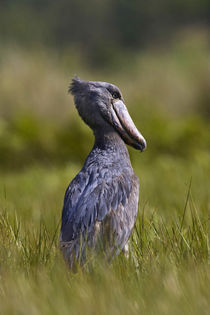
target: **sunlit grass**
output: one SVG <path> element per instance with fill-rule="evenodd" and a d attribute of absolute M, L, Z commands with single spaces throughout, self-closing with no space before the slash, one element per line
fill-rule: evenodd
<path fill-rule="evenodd" d="M 208 314 L 210 307 L 209 303 L 210 299 L 209 240 L 209 218 L 210 202 L 208 193 L 209 181 L 209 164 L 199 160 L 197 165 L 183 160 L 170 159 L 162 157 L 162 164 L 156 160 L 149 164 L 144 160 L 142 155 L 137 158 L 142 163 L 138 167 L 135 160 L 134 166 L 142 182 L 140 191 L 141 199 L 138 219 L 130 241 L 130 251 L 128 260 L 122 254 L 109 265 L 99 259 L 93 262 L 93 268 L 89 269 L 79 270 L 77 274 L 73 274 L 69 271 L 60 254 L 58 247 L 61 211 L 65 187 L 79 169 L 81 165 L 70 165 L 63 168 L 49 168 L 36 166 L 21 172 L 8 173 L 1 176 L 0 197 L 0 246 L 1 250 L 0 263 L 0 309 L 3 314 L 17 313 L 22 314 L 85 314 L 146 314 L 187 314 Z M 200 193 L 201 184 L 204 191 Z"/>

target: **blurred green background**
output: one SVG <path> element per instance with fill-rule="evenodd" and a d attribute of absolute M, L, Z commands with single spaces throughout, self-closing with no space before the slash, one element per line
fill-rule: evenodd
<path fill-rule="evenodd" d="M 148 151 L 144 154 L 149 158 L 154 159 L 163 154 L 191 159 L 202 151 L 208 151 L 210 142 L 209 122 L 210 116 L 210 35 L 209 31 L 210 17 L 210 3 L 206 1 L 157 1 L 91 0 L 86 3 L 77 0 L 41 1 L 9 1 L 1 1 L 0 8 L 0 150 L 0 168 L 4 170 L 17 169 L 36 163 L 51 165 L 63 164 L 72 161 L 82 163 L 92 144 L 91 134 L 78 118 L 73 106 L 72 97 L 67 95 L 67 87 L 73 75 L 77 74 L 83 79 L 109 81 L 119 86 L 124 94 L 127 105 L 138 127 L 148 140 Z M 137 156 L 132 150 L 132 155 Z"/>
<path fill-rule="evenodd" d="M 69 0 L 52 1 L 46 0 L 5 0 L 0 2 L 0 281 L 0 312 L 7 314 L 116 314 L 146 314 L 210 314 L 209 284 L 210 280 L 209 264 L 210 170 L 210 2 L 206 0 L 139 1 L 135 0 Z M 132 245 L 137 244 L 137 250 L 131 253 L 135 262 L 118 259 L 114 267 L 96 268 L 95 274 L 72 276 L 64 266 L 58 250 L 59 227 L 64 193 L 68 184 L 80 169 L 93 144 L 94 139 L 91 131 L 80 119 L 73 104 L 73 99 L 67 92 L 70 81 L 75 74 L 86 80 L 98 80 L 114 83 L 121 89 L 128 109 L 137 127 L 147 140 L 148 148 L 142 155 L 133 149 L 129 149 L 133 167 L 140 179 L 140 202 L 137 226 L 133 234 Z"/>

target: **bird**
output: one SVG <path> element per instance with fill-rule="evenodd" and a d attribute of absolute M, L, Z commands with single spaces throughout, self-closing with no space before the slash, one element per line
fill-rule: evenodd
<path fill-rule="evenodd" d="M 108 260 L 112 259 L 125 249 L 127 243 L 135 223 L 137 217 L 139 194 L 139 180 L 132 168 L 126 144 L 142 152 L 146 147 L 146 141 L 135 125 L 127 110 L 122 94 L 119 88 L 113 84 L 99 81 L 85 81 L 75 75 L 70 84 L 69 91 L 74 97 L 74 101 L 77 111 L 84 122 L 92 129 L 95 139 L 93 147 L 86 159 L 84 165 L 80 171 L 70 183 L 65 193 L 62 215 L 62 219 L 60 237 L 60 248 L 66 261 L 71 269 L 75 268 L 75 264 L 84 265 L 87 260 L 88 253 L 96 253 L 101 251 Z"/>

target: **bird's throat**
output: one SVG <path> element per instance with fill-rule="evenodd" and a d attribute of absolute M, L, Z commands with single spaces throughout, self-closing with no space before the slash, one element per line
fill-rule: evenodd
<path fill-rule="evenodd" d="M 108 130 L 107 132 L 102 131 L 104 132 L 97 131 L 97 133 L 95 133 L 95 141 L 94 145 L 95 149 L 97 147 L 103 150 L 107 150 L 109 151 L 116 152 L 123 155 L 124 156 L 129 157 L 128 152 L 126 145 L 119 134 L 113 129 L 112 130 Z"/>

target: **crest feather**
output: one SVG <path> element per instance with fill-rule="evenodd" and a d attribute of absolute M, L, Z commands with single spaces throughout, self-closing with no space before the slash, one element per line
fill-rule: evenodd
<path fill-rule="evenodd" d="M 78 76 L 74 76 L 74 77 L 71 82 L 69 86 L 68 92 L 72 94 L 73 95 L 75 95 L 81 92 L 83 84 L 84 84 L 84 81 L 79 78 Z"/>

